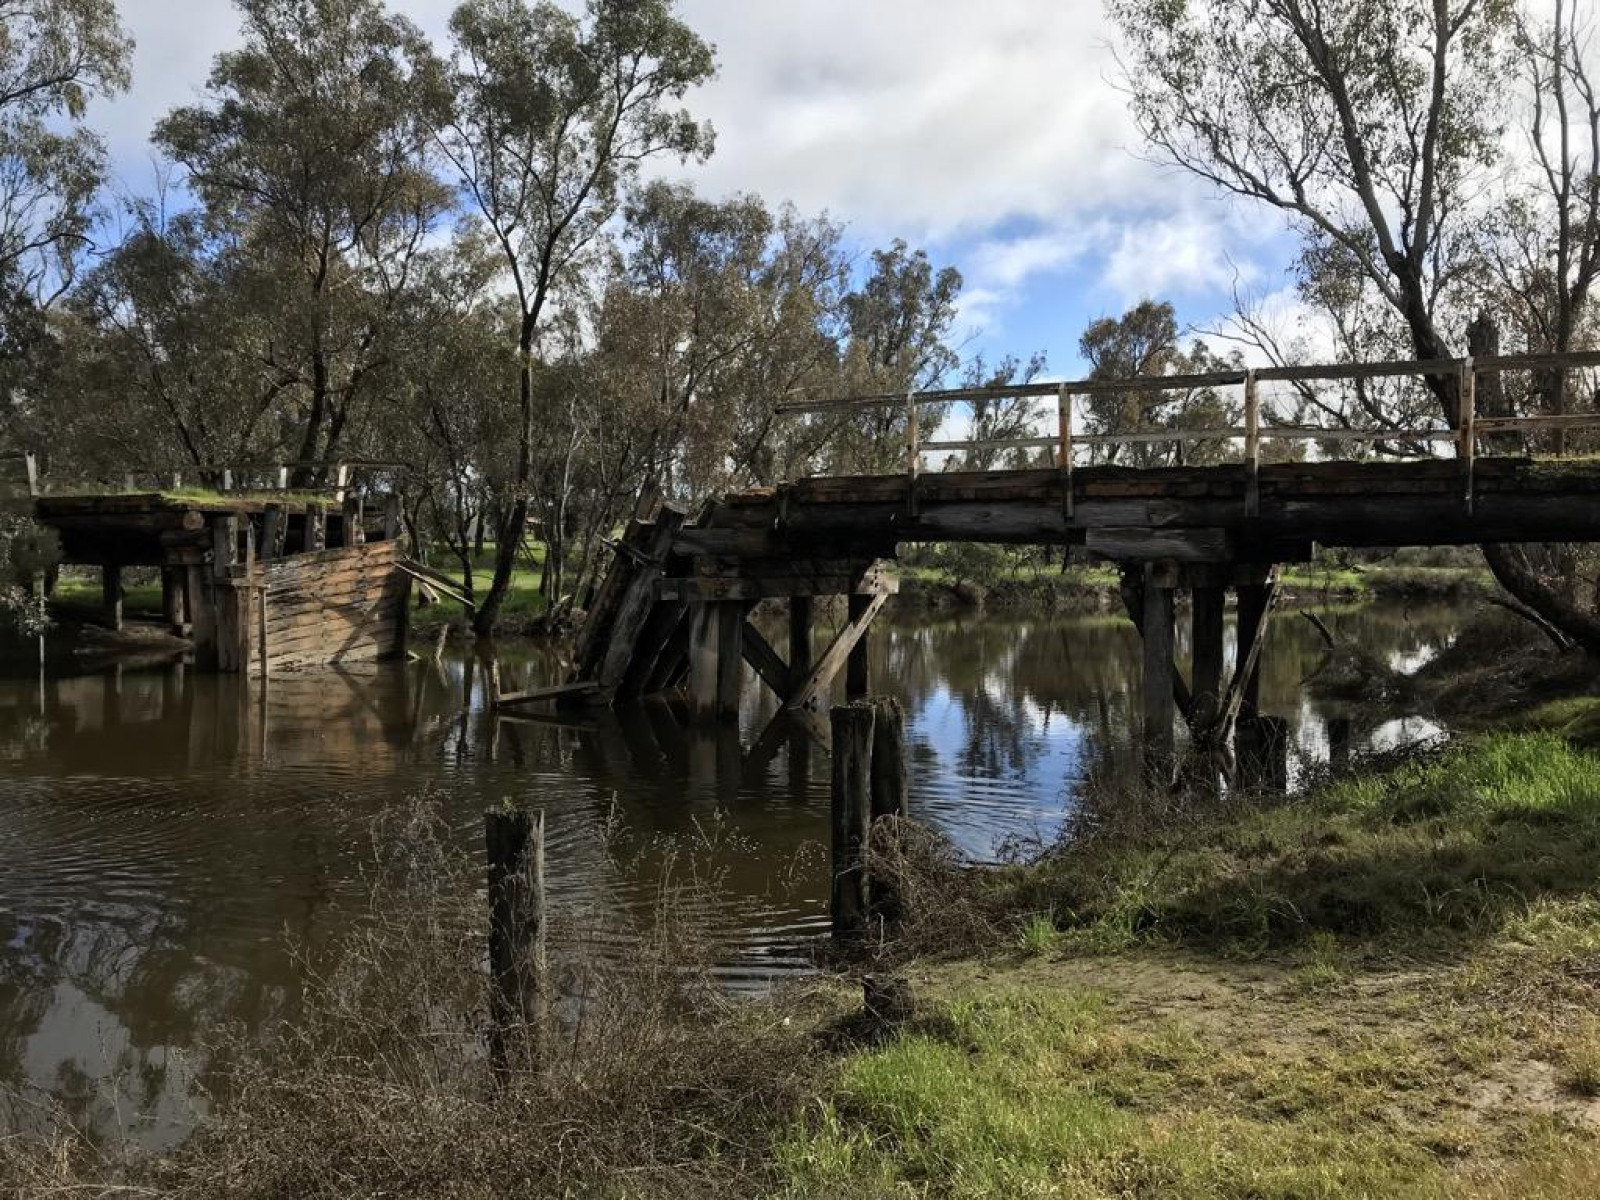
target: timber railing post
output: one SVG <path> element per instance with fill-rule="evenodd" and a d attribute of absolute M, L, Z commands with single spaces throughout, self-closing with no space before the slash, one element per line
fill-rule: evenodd
<path fill-rule="evenodd" d="M 1062 477 L 1063 511 L 1069 520 L 1073 517 L 1075 502 L 1073 486 L 1073 428 L 1072 395 L 1063 384 L 1057 392 L 1058 433 L 1057 465 Z"/>
<path fill-rule="evenodd" d="M 1468 515 L 1472 513 L 1474 505 L 1475 431 L 1475 382 L 1476 374 L 1473 357 L 1469 356 L 1462 360 L 1458 386 L 1457 454 L 1462 467 L 1465 505 Z"/>
<path fill-rule="evenodd" d="M 1259 516 L 1260 417 L 1258 381 L 1254 370 L 1247 370 L 1245 374 L 1245 447 L 1247 466 L 1246 497 L 1246 516 Z"/>
<path fill-rule="evenodd" d="M 503 1075 L 512 1068 L 512 1034 L 520 1031 L 526 1040 L 527 1066 L 537 1066 L 541 1058 L 545 1009 L 546 923 L 544 887 L 544 813 L 505 807 L 485 811 L 485 840 L 490 917 L 488 935 L 490 970 L 491 1057 L 495 1070 Z"/>
<path fill-rule="evenodd" d="M 914 391 L 908 391 L 906 398 L 907 412 L 907 459 L 908 487 L 908 512 L 914 518 L 918 515 L 917 484 L 920 468 L 920 441 L 918 411 Z"/>
<path fill-rule="evenodd" d="M 36 497 L 41 494 L 40 485 L 38 460 L 37 456 L 32 450 L 24 452 L 24 461 L 30 497 Z"/>
<path fill-rule="evenodd" d="M 856 702 L 831 709 L 832 749 L 831 798 L 831 870 L 830 911 L 833 936 L 840 939 L 857 939 L 865 932 L 869 902 L 865 857 L 871 817 L 870 765 L 875 717 L 874 707 L 869 702 Z"/>
<path fill-rule="evenodd" d="M 308 552 L 326 550 L 326 512 L 322 503 L 314 503 L 307 506 L 303 543 L 304 550 Z"/>

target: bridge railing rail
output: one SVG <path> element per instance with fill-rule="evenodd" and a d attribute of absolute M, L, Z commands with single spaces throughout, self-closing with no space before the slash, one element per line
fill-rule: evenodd
<path fill-rule="evenodd" d="M 778 414 L 837 414 L 857 410 L 904 409 L 906 421 L 906 471 L 913 483 L 921 471 L 924 454 L 970 450 L 1053 449 L 1056 467 L 1065 475 L 1068 509 L 1072 498 L 1071 477 L 1078 446 L 1243 441 L 1250 508 L 1255 509 L 1263 441 L 1451 443 L 1466 478 L 1466 496 L 1470 505 L 1478 438 L 1495 434 L 1600 429 L 1600 412 L 1478 416 L 1476 400 L 1478 378 L 1515 371 L 1548 372 L 1600 367 L 1600 350 L 1559 353 L 1243 368 L 1193 374 L 1067 381 L 875 394 L 827 400 L 779 403 Z M 1263 421 L 1261 384 L 1348 381 L 1396 378 L 1456 380 L 1459 400 L 1454 420 L 1437 427 L 1328 427 Z M 1085 432 L 1078 430 L 1074 399 L 1081 396 L 1158 394 L 1222 387 L 1243 388 L 1242 425 L 1126 431 Z M 1054 435 L 981 439 L 922 440 L 919 430 L 919 410 L 936 405 L 1054 397 L 1058 427 Z"/>

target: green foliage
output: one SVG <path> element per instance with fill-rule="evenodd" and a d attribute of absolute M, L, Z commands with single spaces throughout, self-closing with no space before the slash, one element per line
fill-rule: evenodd
<path fill-rule="evenodd" d="M 38 525 L 32 518 L 32 506 L 27 497 L 11 494 L 0 486 L 0 624 L 7 624 L 29 635 L 42 632 L 48 622 L 39 588 L 43 573 L 59 557 L 55 533 Z"/>
<path fill-rule="evenodd" d="M 1199 374 L 1238 366 L 1238 359 L 1224 361 L 1197 339 L 1186 351 L 1181 344 L 1175 312 L 1171 303 L 1144 300 L 1118 318 L 1103 318 L 1091 323 L 1079 340 L 1079 352 L 1091 365 L 1090 379 L 1117 380 L 1148 376 Z M 1158 392 L 1099 393 L 1086 398 L 1089 428 L 1096 432 L 1123 432 L 1232 427 L 1238 421 L 1238 404 L 1221 389 L 1204 387 Z M 1137 466 L 1216 462 L 1229 453 L 1226 442 L 1177 443 L 1117 444 L 1094 448 L 1097 459 Z"/>

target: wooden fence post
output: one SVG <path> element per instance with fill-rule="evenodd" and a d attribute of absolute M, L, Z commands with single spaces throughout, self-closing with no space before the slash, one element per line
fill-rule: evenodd
<path fill-rule="evenodd" d="M 542 1056 L 545 999 L 546 919 L 544 888 L 544 814 L 507 807 L 485 811 L 485 835 L 490 913 L 488 943 L 490 966 L 491 1055 L 496 1072 L 505 1073 L 512 1068 L 513 1034 L 522 1034 L 527 1066 L 537 1066 Z"/>
<path fill-rule="evenodd" d="M 869 898 L 864 856 L 870 827 L 871 805 L 870 767 L 875 711 L 870 703 L 858 702 L 832 708 L 831 845 L 831 874 L 830 911 L 833 936 L 843 939 L 855 939 L 865 933 Z"/>
<path fill-rule="evenodd" d="M 881 698 L 873 702 L 875 711 L 870 768 L 870 814 L 873 827 L 885 817 L 904 822 L 908 814 L 908 780 L 905 733 L 906 721 L 905 710 L 897 699 Z M 871 914 L 883 923 L 893 923 L 901 917 L 903 910 L 902 899 L 894 877 L 875 871 L 869 879 L 869 895 Z"/>

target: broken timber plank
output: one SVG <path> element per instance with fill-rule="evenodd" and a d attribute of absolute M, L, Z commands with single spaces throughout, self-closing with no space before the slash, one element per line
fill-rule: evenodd
<path fill-rule="evenodd" d="M 440 573 L 408 559 L 401 559 L 396 564 L 400 570 L 423 583 L 425 587 L 436 590 L 463 605 L 470 613 L 476 610 L 474 603 L 466 597 L 457 584 Z"/>
<path fill-rule="evenodd" d="M 530 704 L 571 697 L 592 695 L 600 690 L 599 684 L 593 681 L 578 681 L 519 692 L 501 694 L 493 698 L 496 709 Z"/>
<path fill-rule="evenodd" d="M 664 504 L 642 541 L 641 551 L 646 561 L 632 564 L 623 556 L 613 563 L 613 573 L 627 569 L 626 581 L 620 582 L 614 615 L 605 631 L 596 630 L 599 654 L 592 678 L 598 682 L 600 693 L 609 701 L 623 684 L 647 622 L 657 604 L 656 583 L 671 553 L 674 538 L 685 518 L 683 510 Z"/>

